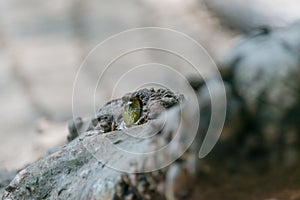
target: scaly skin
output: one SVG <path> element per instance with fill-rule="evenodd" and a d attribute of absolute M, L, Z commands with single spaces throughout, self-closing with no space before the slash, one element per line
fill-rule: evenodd
<path fill-rule="evenodd" d="M 182 97 L 180 95 L 172 93 L 171 91 L 164 89 L 156 89 L 153 88 L 149 89 L 142 89 L 134 92 L 125 94 L 122 98 L 112 100 L 106 104 L 98 111 L 96 116 L 90 120 L 80 120 L 76 119 L 69 122 L 69 142 L 75 138 L 80 134 L 88 130 L 98 130 L 104 133 L 116 130 L 122 130 L 123 128 L 127 128 L 145 123 L 149 120 L 156 118 L 162 111 L 175 105 L 179 103 Z M 79 127 L 89 127 L 86 129 Z"/>

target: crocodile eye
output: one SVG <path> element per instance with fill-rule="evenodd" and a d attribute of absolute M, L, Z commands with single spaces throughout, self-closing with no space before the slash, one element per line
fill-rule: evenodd
<path fill-rule="evenodd" d="M 142 110 L 142 105 L 140 100 L 136 97 L 128 99 L 128 101 L 124 104 L 122 116 L 125 123 L 126 127 L 130 127 L 131 126 L 140 118 Z"/>

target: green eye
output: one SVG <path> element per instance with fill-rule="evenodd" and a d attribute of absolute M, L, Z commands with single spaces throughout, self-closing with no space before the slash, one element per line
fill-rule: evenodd
<path fill-rule="evenodd" d="M 134 97 L 136 98 L 130 98 L 127 102 L 126 100 L 124 104 L 122 116 L 125 123 L 126 127 L 130 127 L 131 126 L 140 118 L 142 110 L 142 106 L 141 102 L 138 98 Z"/>

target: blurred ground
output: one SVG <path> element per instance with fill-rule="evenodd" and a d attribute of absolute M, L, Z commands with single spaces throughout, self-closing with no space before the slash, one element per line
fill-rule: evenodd
<path fill-rule="evenodd" d="M 218 23 L 199 1 L 194 0 L 180 1 L 168 1 L 159 2 L 151 0 L 140 1 L 136 0 L 130 1 L 117 0 L 107 1 L 101 1 L 89 0 L 85 1 L 75 0 L 43 2 L 36 0 L 29 0 L 25 2 L 20 0 L 2 0 L 0 4 L 0 98 L 0 135 L 1 139 L 0 152 L 0 168 L 19 168 L 37 159 L 51 147 L 64 143 L 66 139 L 66 120 L 72 118 L 72 92 L 73 82 L 77 71 L 83 59 L 94 46 L 108 37 L 119 32 L 136 27 L 155 26 L 171 28 L 186 33 L 202 44 L 215 59 L 219 58 L 231 43 L 235 34 L 225 29 L 221 29 Z M 86 82 L 84 88 L 93 88 L 92 81 L 97 78 L 92 69 L 85 71 Z M 89 101 L 85 101 L 85 94 L 83 89 L 82 94 L 81 110 L 87 110 Z M 105 101 L 107 97 L 101 96 L 100 101 Z"/>

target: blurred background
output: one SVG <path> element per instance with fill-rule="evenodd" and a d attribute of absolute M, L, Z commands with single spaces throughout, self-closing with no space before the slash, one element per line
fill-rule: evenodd
<path fill-rule="evenodd" d="M 113 35 L 125 30 L 139 27 L 154 26 L 169 28 L 182 32 L 190 36 L 203 45 L 208 52 L 216 62 L 220 60 L 231 44 L 243 34 L 254 28 L 263 26 L 280 27 L 300 18 L 300 3 L 296 0 L 255 0 L 250 3 L 243 0 L 229 0 L 225 1 L 211 0 L 187 0 L 183 1 L 175 0 L 166 0 L 162 1 L 146 0 L 142 1 L 136 0 L 129 1 L 119 0 L 102 1 L 90 0 L 59 0 L 47 1 L 29 0 L 25 1 L 17 0 L 1 0 L 0 5 L 0 117 L 0 135 L 1 139 L 0 152 L 0 168 L 13 169 L 19 168 L 37 159 L 49 149 L 66 142 L 67 129 L 66 121 L 72 118 L 72 95 L 73 83 L 77 72 L 83 60 L 92 49 L 100 42 Z M 92 68 L 84 71 L 86 79 L 85 88 L 93 88 L 92 80 L 97 79 Z M 81 106 L 82 110 L 88 109 L 89 101 L 85 101 L 83 89 Z M 202 67 L 210 68 L 204 62 Z M 105 100 L 107 96 L 101 96 L 100 99 Z M 185 72 L 184 68 L 178 70 Z M 100 68 L 105 66 L 94 66 Z"/>

